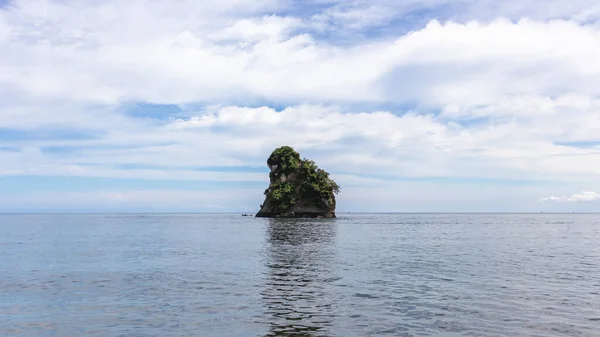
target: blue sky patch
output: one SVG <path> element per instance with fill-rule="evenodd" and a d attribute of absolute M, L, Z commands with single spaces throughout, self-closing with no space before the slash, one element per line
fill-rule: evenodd
<path fill-rule="evenodd" d="M 571 142 L 557 142 L 554 144 L 558 145 L 571 147 L 588 149 L 593 148 L 600 148 L 600 141 L 573 141 Z"/>
<path fill-rule="evenodd" d="M 177 105 L 173 104 L 154 104 L 148 103 L 138 102 L 136 103 L 124 104 L 121 108 L 127 116 L 138 118 L 145 118 L 163 120 L 178 116 L 178 115 L 184 111 Z"/>
<path fill-rule="evenodd" d="M 22 141 L 45 140 L 77 140 L 98 139 L 105 133 L 100 131 L 94 130 L 72 129 L 62 129 L 50 128 L 31 130 L 23 130 L 0 128 L 0 140 L 11 141 Z"/>
<path fill-rule="evenodd" d="M 70 153 L 87 152 L 97 150 L 132 150 L 146 148 L 151 147 L 170 146 L 180 144 L 174 141 L 172 142 L 166 142 L 148 143 L 141 145 L 117 144 L 105 145 L 107 144 L 91 144 L 83 146 L 79 145 L 75 143 L 72 145 L 61 145 L 41 146 L 39 147 L 42 152 L 54 154 Z"/>
<path fill-rule="evenodd" d="M 0 146 L 0 152 L 19 152 L 21 149 L 19 147 L 7 146 Z"/>
<path fill-rule="evenodd" d="M 361 174 L 359 177 L 377 179 L 386 181 L 407 182 L 430 182 L 449 185 L 476 185 L 487 186 L 491 185 L 512 186 L 528 186 L 556 184 L 560 184 L 560 181 L 539 179 L 512 179 L 496 178 L 474 177 L 406 177 L 390 175 Z M 334 172 L 333 171 L 332 176 L 339 174 L 348 174 L 352 175 L 352 173 Z"/>
<path fill-rule="evenodd" d="M 0 184 L 3 194 L 24 193 L 28 193 L 44 191 L 63 191 L 71 192 L 98 191 L 141 190 L 173 190 L 198 191 L 210 189 L 225 189 L 246 188 L 250 187 L 257 188 L 258 194 L 265 186 L 265 182 L 223 181 L 176 180 L 162 179 L 123 179 L 94 177 L 62 176 L 0 176 Z"/>
<path fill-rule="evenodd" d="M 188 170 L 208 172 L 242 173 L 268 173 L 269 171 L 267 166 L 262 167 L 254 166 L 212 166 L 196 167 L 174 166 L 145 165 L 141 164 L 118 164 L 114 166 L 116 169 L 127 170 L 167 170 L 171 169 L 182 170 Z"/>

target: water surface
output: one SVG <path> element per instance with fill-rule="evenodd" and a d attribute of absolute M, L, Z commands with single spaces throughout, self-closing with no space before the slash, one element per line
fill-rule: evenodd
<path fill-rule="evenodd" d="M 278 220 L 228 215 L 41 215 L 0 215 L 0 335 L 5 336 L 450 336 L 600 336 L 600 215 L 568 214 L 341 214 L 337 220 Z"/>

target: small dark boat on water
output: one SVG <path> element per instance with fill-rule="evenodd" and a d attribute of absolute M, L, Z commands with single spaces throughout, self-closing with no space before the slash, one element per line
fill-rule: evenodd
<path fill-rule="evenodd" d="M 243 214 L 241 215 L 243 216 L 253 216 L 250 214 L 245 213 Z"/>

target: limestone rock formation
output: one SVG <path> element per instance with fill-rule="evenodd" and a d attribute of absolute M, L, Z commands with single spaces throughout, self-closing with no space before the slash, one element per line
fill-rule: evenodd
<path fill-rule="evenodd" d="M 335 218 L 335 209 L 336 205 L 335 194 L 339 193 L 340 187 L 330 178 L 328 173 L 318 167 L 313 160 L 301 159 L 299 153 L 289 146 L 283 146 L 274 150 L 267 161 L 270 171 L 270 185 L 265 191 L 265 200 L 255 217 L 313 218 L 317 217 L 328 218 Z"/>

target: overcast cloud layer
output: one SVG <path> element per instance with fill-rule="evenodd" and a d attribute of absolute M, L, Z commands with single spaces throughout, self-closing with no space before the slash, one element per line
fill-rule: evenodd
<path fill-rule="evenodd" d="M 291 1 L 263 0 L 181 1 L 175 6 L 169 1 L 0 1 L 0 187 L 0 211 L 253 211 L 259 204 L 268 181 L 265 159 L 276 146 L 290 145 L 332 173 L 343 189 L 338 201 L 340 211 L 600 211 L 600 149 L 600 5 L 595 1 L 446 1 Z"/>

